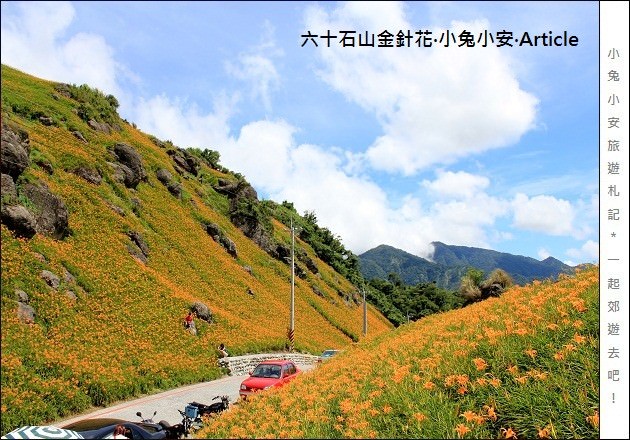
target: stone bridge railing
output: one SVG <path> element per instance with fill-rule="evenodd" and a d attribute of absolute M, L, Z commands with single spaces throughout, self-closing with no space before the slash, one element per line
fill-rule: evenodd
<path fill-rule="evenodd" d="M 261 362 L 267 360 L 281 359 L 291 360 L 298 365 L 311 365 L 316 363 L 320 356 L 298 353 L 272 353 L 270 354 L 257 354 L 238 356 L 232 356 L 219 359 L 219 365 L 228 368 L 230 376 L 237 376 L 246 375 L 250 372 Z"/>

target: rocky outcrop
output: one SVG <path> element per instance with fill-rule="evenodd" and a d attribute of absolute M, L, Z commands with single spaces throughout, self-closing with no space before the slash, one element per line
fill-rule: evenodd
<path fill-rule="evenodd" d="M 14 293 L 15 293 L 16 300 L 23 303 L 28 304 L 30 300 L 28 295 L 27 293 L 20 289 L 15 289 Z"/>
<path fill-rule="evenodd" d="M 44 183 L 38 185 L 26 184 L 23 188 L 23 192 L 35 206 L 37 228 L 37 232 L 48 235 L 57 239 L 62 239 L 68 235 L 70 231 L 68 225 L 68 211 L 62 199 L 51 193 L 49 189 Z"/>
<path fill-rule="evenodd" d="M 40 276 L 48 285 L 54 289 L 58 288 L 60 284 L 60 278 L 55 274 L 50 271 L 46 270 L 42 270 L 40 274 Z"/>
<path fill-rule="evenodd" d="M 31 306 L 22 302 L 18 302 L 17 314 L 19 321 L 23 323 L 30 324 L 34 323 L 36 316 L 35 309 Z"/>
<path fill-rule="evenodd" d="M 2 173 L 9 175 L 15 180 L 29 165 L 30 143 L 28 135 L 25 131 L 15 128 L 2 121 L 1 144 L 1 158 L 0 165 Z"/>
<path fill-rule="evenodd" d="M 3 224 L 5 224 L 17 237 L 31 238 L 37 233 L 37 223 L 35 218 L 31 212 L 22 205 L 13 205 L 3 204 L 1 210 L 1 219 Z"/>
<path fill-rule="evenodd" d="M 164 185 L 166 186 L 172 181 L 172 177 L 171 173 L 167 170 L 163 168 L 161 168 L 156 171 L 156 176 L 159 181 Z"/>
<path fill-rule="evenodd" d="M 133 147 L 123 143 L 118 143 L 113 148 L 112 152 L 118 164 L 109 163 L 114 169 L 115 173 L 114 178 L 125 185 L 126 187 L 135 189 L 140 182 L 147 180 L 147 175 L 141 157 Z"/>
<path fill-rule="evenodd" d="M 75 137 L 84 143 L 87 144 L 88 142 L 87 140 L 81 132 L 77 130 L 71 132 Z"/>
<path fill-rule="evenodd" d="M 207 233 L 212 237 L 214 241 L 220 244 L 233 258 L 238 258 L 237 249 L 235 243 L 228 237 L 225 234 L 217 224 L 211 222 L 207 222 L 202 224 Z"/>
<path fill-rule="evenodd" d="M 139 232 L 135 231 L 131 231 L 126 234 L 130 238 L 131 242 L 127 247 L 130 253 L 141 261 L 146 264 L 148 260 L 149 254 L 149 250 L 148 246 Z"/>
<path fill-rule="evenodd" d="M 10 175 L 6 174 L 1 174 L 1 187 L 0 189 L 3 200 L 11 202 L 17 200 L 17 191 L 13 179 Z"/>
<path fill-rule="evenodd" d="M 209 323 L 213 323 L 213 315 L 211 311 L 205 303 L 199 302 L 194 302 L 190 307 L 190 311 L 192 311 L 198 318 L 203 320 Z"/>
<path fill-rule="evenodd" d="M 180 174 L 184 174 L 185 171 L 197 177 L 199 171 L 201 167 L 201 161 L 196 157 L 191 155 L 188 151 L 182 149 L 176 148 L 178 149 L 171 149 L 167 150 L 167 154 L 171 157 L 174 163 L 174 167 L 176 171 Z"/>
<path fill-rule="evenodd" d="M 51 118 L 47 116 L 40 116 L 39 119 L 40 123 L 41 123 L 46 126 L 50 126 L 55 125 L 55 121 Z"/>
<path fill-rule="evenodd" d="M 213 186 L 213 189 L 219 193 L 228 196 L 232 205 L 242 199 L 247 199 L 253 201 L 258 201 L 257 193 L 253 187 L 244 181 L 232 182 L 225 179 L 218 179 L 217 184 Z"/>
<path fill-rule="evenodd" d="M 156 176 L 161 183 L 166 186 L 169 192 L 176 197 L 181 199 L 182 192 L 183 188 L 181 183 L 174 181 L 173 177 L 169 171 L 163 168 L 161 168 L 156 171 Z"/>
<path fill-rule="evenodd" d="M 24 185 L 19 193 L 15 186 L 15 181 L 29 165 L 30 143 L 28 134 L 22 130 L 14 128 L 2 121 L 1 148 L 2 194 L 9 197 L 3 197 L 1 217 L 3 223 L 17 235 L 28 238 L 33 237 L 36 232 L 45 234 L 60 240 L 69 234 L 68 223 L 68 212 L 63 201 L 57 196 L 51 193 L 48 187 L 42 183 L 36 185 L 31 183 Z M 52 165 L 47 161 L 42 159 L 37 162 L 47 173 L 52 174 Z M 24 203 L 19 205 L 18 196 L 24 196 L 33 206 Z"/>
<path fill-rule="evenodd" d="M 91 118 L 87 123 L 89 127 L 96 131 L 98 131 L 106 134 L 110 134 L 114 131 L 121 131 L 123 128 L 116 124 L 111 125 L 107 123 L 103 122 L 98 122 Z"/>
<path fill-rule="evenodd" d="M 99 186 L 102 181 L 102 176 L 99 170 L 90 168 L 83 166 L 70 171 L 74 174 L 82 178 L 88 182 Z"/>
<path fill-rule="evenodd" d="M 52 164 L 46 159 L 42 158 L 39 158 L 34 161 L 34 163 L 45 171 L 48 175 L 52 175 L 54 173 L 54 169 Z"/>
<path fill-rule="evenodd" d="M 298 260 L 306 265 L 307 269 L 311 271 L 312 273 L 316 274 L 320 271 L 319 270 L 317 266 L 313 260 L 306 254 L 306 252 L 300 249 L 300 250 L 296 252 Z"/>

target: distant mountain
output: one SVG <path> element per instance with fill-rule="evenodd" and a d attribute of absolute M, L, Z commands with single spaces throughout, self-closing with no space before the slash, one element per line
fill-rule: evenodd
<path fill-rule="evenodd" d="M 473 247 L 447 245 L 440 242 L 433 242 L 434 249 L 433 262 L 387 245 L 381 245 L 364 253 L 359 256 L 362 274 L 366 279 L 379 278 L 386 279 L 389 273 L 397 273 L 405 284 L 413 285 L 424 282 L 435 282 L 438 286 L 449 289 L 457 289 L 460 280 L 470 266 L 482 270 L 487 274 L 497 268 L 502 269 L 511 275 L 515 282 L 519 284 L 525 284 L 535 279 L 555 278 L 561 273 L 573 273 L 573 268 L 552 257 L 547 258 L 541 261 L 528 257 Z"/>

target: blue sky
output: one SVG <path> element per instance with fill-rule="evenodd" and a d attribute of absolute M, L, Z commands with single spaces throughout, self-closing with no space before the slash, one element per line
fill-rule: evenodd
<path fill-rule="evenodd" d="M 182 146 L 218 149 L 223 165 L 246 176 L 262 198 L 293 202 L 299 212 L 314 211 L 320 223 L 338 235 L 347 247 L 358 254 L 384 243 L 430 259 L 433 241 L 486 248 L 543 259 L 550 255 L 570 264 L 598 261 L 598 2 L 412 2 L 408 3 L 256 2 L 62 2 L 2 2 L 2 62 L 42 78 L 77 84 L 86 83 L 119 97 L 121 115 L 144 131 Z M 457 47 L 362 48 L 308 44 L 302 47 L 304 33 L 323 34 L 329 29 L 336 36 L 342 30 L 365 32 L 431 30 L 436 37 L 446 30 L 458 33 L 466 29 L 477 36 L 485 32 L 512 31 L 514 36 L 567 33 L 579 37 L 577 47 Z"/>

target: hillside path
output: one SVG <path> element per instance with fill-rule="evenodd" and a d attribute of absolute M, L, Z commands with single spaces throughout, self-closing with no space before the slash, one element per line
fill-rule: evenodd
<path fill-rule="evenodd" d="M 188 403 L 194 401 L 205 404 L 217 402 L 212 400 L 215 396 L 228 395 L 231 405 L 239 399 L 239 389 L 241 382 L 246 378 L 242 375 L 226 376 L 216 380 L 189 385 L 117 404 L 116 405 L 52 423 L 53 426 L 61 427 L 84 419 L 103 418 L 116 418 L 139 422 L 140 418 L 135 413 L 141 411 L 144 418 L 150 418 L 156 410 L 157 414 L 152 418 L 156 422 L 164 420 L 173 425 L 183 420 L 177 409 L 183 410 Z M 296 362 L 297 367 L 304 371 L 312 370 L 315 364 L 303 364 Z M 256 355 L 251 358 L 257 358 L 262 355 Z"/>

